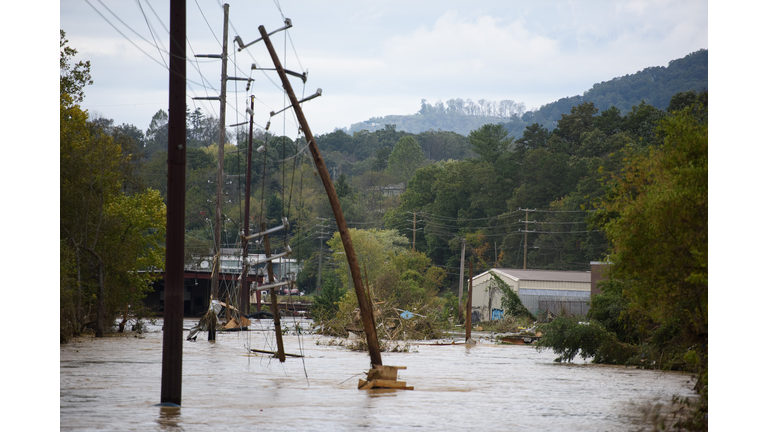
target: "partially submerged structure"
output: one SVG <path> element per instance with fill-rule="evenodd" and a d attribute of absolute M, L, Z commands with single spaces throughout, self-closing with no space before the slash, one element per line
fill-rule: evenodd
<path fill-rule="evenodd" d="M 472 298 L 472 321 L 489 321 L 502 318 L 504 313 L 501 305 L 502 291 L 492 288 L 492 273 L 498 275 L 520 298 L 524 306 L 536 317 L 551 315 L 556 316 L 566 313 L 570 315 L 584 315 L 588 312 L 592 283 L 592 272 L 578 271 L 532 270 L 500 268 L 494 268 L 472 278 L 473 289 Z"/>

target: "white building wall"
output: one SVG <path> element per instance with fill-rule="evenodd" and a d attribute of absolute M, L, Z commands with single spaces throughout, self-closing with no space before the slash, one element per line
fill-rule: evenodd
<path fill-rule="evenodd" d="M 488 287 L 490 286 L 491 276 L 491 270 L 476 277 L 473 283 L 472 310 L 480 312 L 480 319 L 484 321 L 491 319 L 491 314 L 493 309 L 501 309 L 501 292 L 495 292 L 492 299 L 489 308 L 489 296 Z M 515 293 L 518 293 L 520 288 L 520 281 L 506 274 L 499 272 L 493 272 L 497 275 L 506 283 L 510 286 Z"/>

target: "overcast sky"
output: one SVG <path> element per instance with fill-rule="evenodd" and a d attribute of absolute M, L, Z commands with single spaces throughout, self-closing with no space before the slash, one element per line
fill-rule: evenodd
<path fill-rule="evenodd" d="M 376 116 L 416 113 L 423 98 L 430 103 L 454 98 L 521 101 L 530 109 L 567 96 L 581 94 L 596 83 L 654 66 L 666 66 L 668 62 L 708 46 L 708 6 L 706 1 L 440 1 L 231 1 L 230 8 L 228 76 L 252 76 L 255 81 L 251 91 L 258 99 L 255 123 L 265 125 L 269 111 L 284 107 L 277 74 L 249 70 L 254 61 L 264 68 L 273 66 L 263 43 L 258 43 L 238 53 L 232 42 L 238 34 L 246 44 L 258 38 L 259 24 L 271 31 L 283 27 L 283 16 L 292 20 L 294 28 L 271 37 L 287 69 L 310 72 L 305 89 L 299 79 L 291 80 L 296 93 L 309 95 L 321 87 L 324 95 L 304 105 L 313 134 L 327 133 Z M 79 51 L 78 59 L 90 60 L 94 85 L 87 87 L 83 108 L 121 123 L 129 123 L 146 130 L 155 111 L 167 109 L 168 1 L 64 0 L 60 2 L 60 28 L 66 31 L 70 45 Z M 220 0 L 195 0 L 187 2 L 188 55 L 221 53 L 223 14 Z M 217 96 L 220 90 L 221 61 L 207 58 L 187 65 L 189 107 L 200 107 L 206 115 L 218 116 L 218 102 L 192 101 L 193 96 Z M 244 83 L 229 82 L 227 124 L 243 121 L 247 96 Z M 289 117 L 286 121 L 286 135 L 296 135 L 295 122 Z M 271 131 L 280 132 L 284 121 L 275 119 Z"/>

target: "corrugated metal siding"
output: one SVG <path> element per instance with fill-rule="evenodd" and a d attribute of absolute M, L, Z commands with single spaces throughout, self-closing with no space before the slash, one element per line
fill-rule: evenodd
<path fill-rule="evenodd" d="M 518 294 L 521 296 L 524 295 L 552 296 L 573 297 L 580 297 L 590 299 L 590 291 L 574 291 L 539 289 L 520 289 Z"/>
<path fill-rule="evenodd" d="M 586 315 L 589 309 L 589 292 L 586 296 L 560 295 L 521 294 L 519 296 L 523 304 L 537 319 L 548 311 L 558 317 L 564 309 L 568 315 Z"/>
<path fill-rule="evenodd" d="M 590 272 L 567 271 L 549 270 L 533 270 L 511 269 L 493 269 L 496 273 L 510 275 L 508 276 L 519 280 L 534 281 L 548 281 L 552 282 L 561 281 L 565 281 L 587 283 L 591 283 L 591 277 Z"/>
<path fill-rule="evenodd" d="M 591 292 L 591 286 L 590 282 L 555 281 L 543 281 L 521 280 L 520 283 L 520 289 L 544 289 L 559 290 L 580 291 Z"/>

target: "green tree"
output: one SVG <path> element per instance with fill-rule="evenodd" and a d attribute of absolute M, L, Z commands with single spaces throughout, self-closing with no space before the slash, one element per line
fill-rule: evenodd
<path fill-rule="evenodd" d="M 145 154 L 148 158 L 158 151 L 167 151 L 168 141 L 168 115 L 164 110 L 160 110 L 152 116 L 150 125 L 145 134 L 146 138 L 145 147 Z"/>
<path fill-rule="evenodd" d="M 661 134 L 657 134 L 657 128 L 660 124 L 660 122 L 667 114 L 666 112 L 642 101 L 638 106 L 633 106 L 631 112 L 627 113 L 622 126 L 623 130 L 637 138 L 639 142 L 642 146 L 659 145 L 663 140 L 663 128 Z"/>
<path fill-rule="evenodd" d="M 313 302 L 313 318 L 318 321 L 324 321 L 332 319 L 339 310 L 339 303 L 343 298 L 346 291 L 338 282 L 337 280 L 333 278 L 329 280 L 324 280 L 323 286 L 319 293 L 315 298 Z"/>
<path fill-rule="evenodd" d="M 373 166 L 373 170 L 378 171 L 384 171 L 387 167 L 388 160 L 392 150 L 389 146 L 385 146 L 377 150 L 375 162 Z"/>
<path fill-rule="evenodd" d="M 362 276 L 372 281 L 379 277 L 386 267 L 387 258 L 390 253 L 396 254 L 405 251 L 408 244 L 407 238 L 399 234 L 394 230 L 382 230 L 374 229 L 366 230 L 353 228 L 349 230 Z M 348 274 L 349 268 L 345 251 L 338 230 L 328 242 L 329 247 L 333 250 L 332 260 L 337 266 L 336 274 L 344 287 L 351 287 Z"/>
<path fill-rule="evenodd" d="M 138 308 L 136 300 L 142 298 L 149 280 L 153 277 L 150 273 L 138 274 L 139 270 L 162 266 L 165 210 L 158 191 L 135 192 L 140 187 L 133 177 L 134 140 L 123 134 L 109 134 L 113 121 L 105 119 L 88 120 L 88 116 L 75 102 L 70 92 L 82 98 L 83 79 L 70 79 L 73 68 L 63 63 L 74 51 L 65 46 L 62 31 L 62 59 L 61 88 L 70 88 L 61 94 L 60 114 L 60 254 L 62 261 L 60 328 L 62 341 L 79 332 L 82 326 L 90 321 L 95 323 L 97 337 L 103 336 L 111 318 L 131 304 Z"/>
<path fill-rule="evenodd" d="M 708 314 L 707 300 L 708 296 L 707 260 L 708 242 L 708 124 L 697 121 L 692 108 L 687 108 L 662 121 L 659 133 L 665 135 L 662 147 L 631 158 L 621 175 L 614 178 L 611 191 L 605 198 L 605 211 L 617 216 L 606 222 L 604 228 L 612 247 L 610 258 L 612 264 L 611 277 L 617 280 L 632 281 L 625 288 L 635 307 L 646 311 L 656 321 L 662 323 L 674 320 L 679 323 L 687 341 L 702 344 L 706 341 Z"/>
<path fill-rule="evenodd" d="M 481 160 L 488 162 L 492 164 L 496 163 L 503 154 L 509 150 L 514 138 L 507 138 L 507 132 L 503 125 L 499 124 L 487 124 L 469 133 L 469 140 L 473 151 L 479 155 Z"/>
<path fill-rule="evenodd" d="M 387 169 L 401 181 L 405 182 L 409 180 L 415 171 L 424 164 L 425 158 L 423 153 L 416 140 L 410 136 L 400 138 L 389 156 Z"/>
<path fill-rule="evenodd" d="M 599 111 L 592 102 L 585 102 L 572 108 L 570 115 L 562 114 L 561 118 L 558 122 L 558 127 L 553 131 L 553 135 L 560 138 L 563 142 L 563 147 L 561 151 L 567 152 L 569 154 L 575 154 L 581 143 L 581 137 L 583 133 L 591 131 L 595 128 L 595 116 Z"/>
<path fill-rule="evenodd" d="M 515 141 L 516 146 L 516 151 L 519 152 L 541 148 L 545 148 L 551 134 L 548 130 L 538 123 L 533 123 L 525 128 L 522 137 Z"/>
<path fill-rule="evenodd" d="M 354 197 L 354 193 L 352 188 L 347 181 L 347 177 L 345 174 L 341 174 L 335 183 L 334 182 L 334 187 L 339 198 Z"/>

